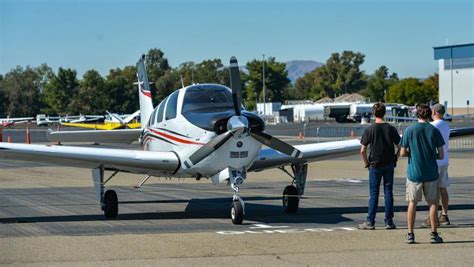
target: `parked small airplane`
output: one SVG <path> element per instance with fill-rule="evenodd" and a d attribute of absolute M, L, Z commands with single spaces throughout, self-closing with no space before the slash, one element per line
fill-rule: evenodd
<path fill-rule="evenodd" d="M 93 181 L 101 207 L 106 218 L 115 218 L 118 214 L 118 198 L 115 190 L 105 190 L 105 184 L 119 172 L 127 172 L 145 174 L 145 178 L 138 186 L 142 186 L 150 176 L 160 176 L 194 178 L 209 177 L 213 183 L 227 182 L 233 191 L 233 199 L 230 209 L 230 216 L 233 224 L 241 224 L 245 213 L 244 201 L 239 195 L 239 189 L 246 179 L 249 172 L 273 168 L 278 168 L 290 175 L 292 181 L 283 191 L 282 201 L 285 213 L 296 213 L 305 187 L 308 162 L 359 153 L 360 147 L 359 139 L 352 140 L 292 146 L 264 132 L 266 124 L 259 116 L 244 109 L 241 104 L 241 87 L 239 67 L 235 56 L 230 59 L 231 88 L 217 84 L 201 84 L 188 86 L 175 91 L 166 97 L 154 110 L 143 55 L 137 63 L 138 90 L 142 122 L 139 140 L 145 151 L 137 150 L 41 145 L 33 145 L 0 143 L 0 156 L 8 159 L 37 161 L 76 167 L 92 168 Z M 126 131 L 138 132 L 133 129 L 94 132 L 106 132 L 111 136 L 120 136 Z M 283 167 L 291 166 L 292 175 Z M 105 175 L 106 171 L 112 172 L 109 176 Z"/>
<path fill-rule="evenodd" d="M 107 112 L 107 116 L 90 116 L 86 117 L 83 121 L 78 121 L 62 122 L 61 125 L 75 127 L 103 130 L 128 129 L 136 129 L 141 127 L 140 123 L 135 120 L 140 114 L 140 109 L 132 114 L 128 115 L 124 117 L 115 113 Z M 106 118 L 103 123 L 91 123 L 89 122 L 100 120 L 96 117 Z"/>
<path fill-rule="evenodd" d="M 7 118 L 0 118 L 0 123 L 2 127 L 9 127 L 13 126 L 17 124 L 21 124 L 25 123 L 30 122 L 33 120 L 33 117 L 26 117 L 14 118 L 10 118 L 8 115 Z"/>

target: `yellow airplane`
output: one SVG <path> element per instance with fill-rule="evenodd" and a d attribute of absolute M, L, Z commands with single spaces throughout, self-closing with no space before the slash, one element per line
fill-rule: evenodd
<path fill-rule="evenodd" d="M 97 124 L 97 123 L 91 124 L 93 123 L 88 123 L 84 122 L 80 123 L 65 122 L 61 123 L 61 125 L 74 127 L 78 127 L 91 129 L 102 130 L 127 129 L 135 129 L 141 127 L 141 123 L 138 122 L 134 119 L 140 114 L 139 110 L 123 119 L 118 115 L 107 111 L 110 117 L 110 119 L 105 120 L 104 123 Z"/>

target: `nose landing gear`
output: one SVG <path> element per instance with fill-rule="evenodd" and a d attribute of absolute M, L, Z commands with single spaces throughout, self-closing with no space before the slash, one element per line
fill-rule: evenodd
<path fill-rule="evenodd" d="M 233 199 L 230 210 L 230 212 L 232 223 L 237 225 L 242 224 L 245 213 L 245 204 L 242 198 L 238 195 L 239 191 L 239 186 L 243 184 L 245 179 L 246 173 L 245 171 L 230 170 L 231 177 L 229 179 L 230 185 L 234 192 Z"/>

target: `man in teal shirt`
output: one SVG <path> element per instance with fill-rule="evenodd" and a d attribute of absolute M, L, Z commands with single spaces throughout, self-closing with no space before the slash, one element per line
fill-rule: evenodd
<path fill-rule="evenodd" d="M 443 146 L 445 143 L 441 134 L 437 128 L 428 123 L 428 120 L 431 116 L 431 111 L 428 105 L 417 105 L 417 113 L 418 123 L 407 128 L 402 138 L 401 145 L 401 156 L 409 157 L 408 162 L 406 192 L 406 198 L 408 202 L 407 217 L 408 231 L 406 243 L 415 243 L 414 229 L 414 225 L 416 214 L 416 207 L 418 202 L 422 200 L 422 193 L 429 206 L 430 211 L 431 231 L 431 243 L 442 243 L 443 239 L 437 234 L 438 172 L 437 159 L 443 159 L 444 155 Z"/>

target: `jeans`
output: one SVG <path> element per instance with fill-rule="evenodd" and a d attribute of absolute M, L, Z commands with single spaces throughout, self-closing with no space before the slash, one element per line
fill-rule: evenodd
<path fill-rule="evenodd" d="M 369 189 L 370 195 L 367 221 L 374 225 L 378 204 L 380 185 L 383 177 L 384 192 L 385 204 L 385 223 L 386 223 L 392 220 L 394 215 L 393 208 L 393 192 L 394 170 L 394 163 L 390 163 L 379 167 L 370 166 L 369 171 Z"/>

